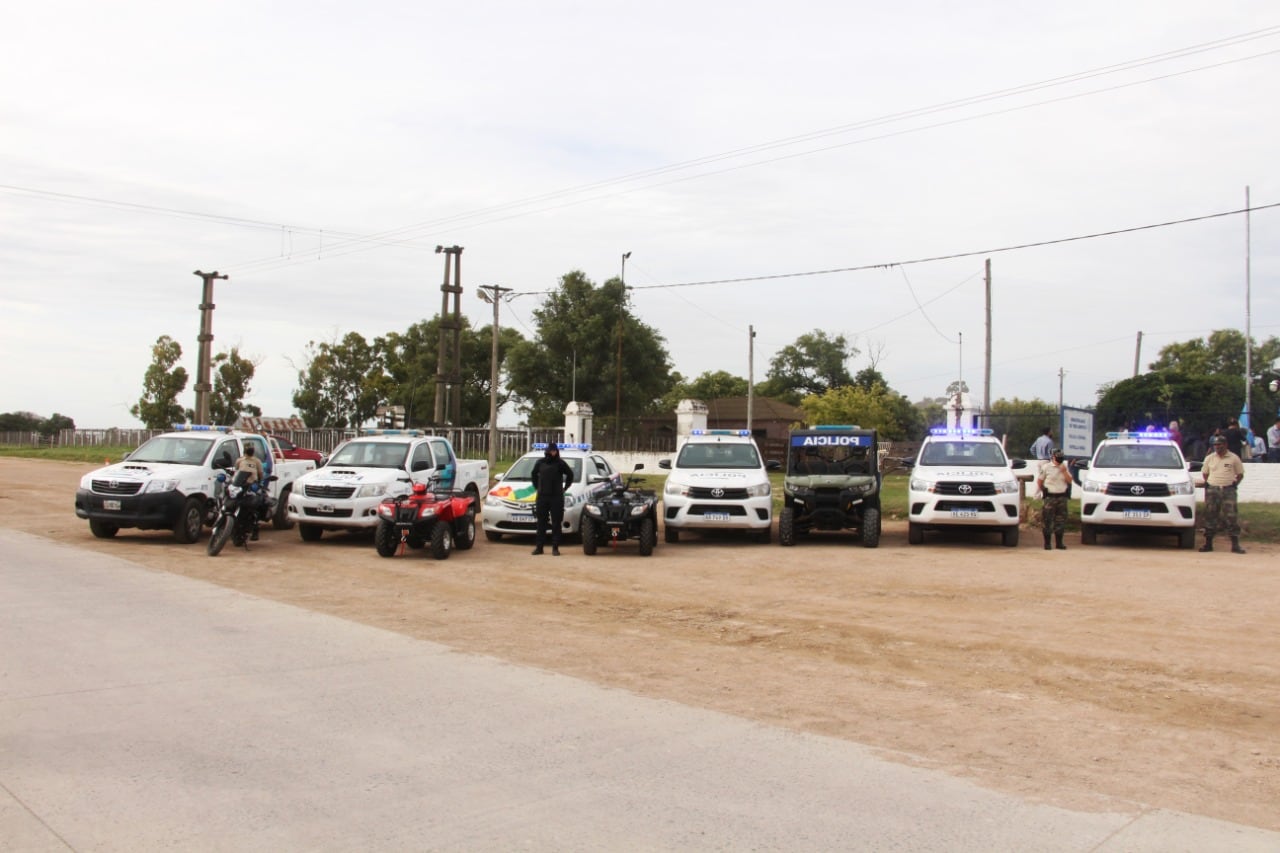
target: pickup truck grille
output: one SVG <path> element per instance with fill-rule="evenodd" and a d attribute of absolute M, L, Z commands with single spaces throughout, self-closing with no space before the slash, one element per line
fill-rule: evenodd
<path fill-rule="evenodd" d="M 1170 493 L 1168 484 L 1160 483 L 1114 482 L 1107 485 L 1106 494 L 1117 496 L 1147 498 L 1159 498 L 1168 497 Z"/>
<path fill-rule="evenodd" d="M 996 494 L 994 483 L 986 482 L 943 482 L 936 483 L 935 493 L 941 495 L 968 496 L 988 496 Z"/>
<path fill-rule="evenodd" d="M 748 496 L 746 488 L 715 489 L 703 487 L 692 487 L 689 491 L 689 497 L 694 499 L 735 500 L 746 500 Z M 712 494 L 717 491 L 723 492 L 720 494 Z"/>
<path fill-rule="evenodd" d="M 92 483 L 92 491 L 99 494 L 116 495 L 136 495 L 141 489 L 142 483 L 138 481 L 125 481 L 102 479 L 94 479 Z"/>
<path fill-rule="evenodd" d="M 346 499 L 352 497 L 355 491 L 355 486 L 340 486 L 307 484 L 304 488 L 305 496 L 309 498 L 334 499 Z"/>

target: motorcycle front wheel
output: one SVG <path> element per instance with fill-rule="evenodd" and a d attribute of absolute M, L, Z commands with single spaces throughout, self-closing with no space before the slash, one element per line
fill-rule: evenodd
<path fill-rule="evenodd" d="M 224 514 L 218 518 L 211 532 L 207 547 L 208 556 L 217 556 L 226 544 L 231 535 L 233 523 L 232 516 Z"/>

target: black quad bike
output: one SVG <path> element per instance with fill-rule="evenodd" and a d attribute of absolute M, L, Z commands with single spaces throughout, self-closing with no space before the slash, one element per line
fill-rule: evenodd
<path fill-rule="evenodd" d="M 274 474 L 267 478 L 267 483 L 246 483 L 250 475 L 247 471 L 232 472 L 229 480 L 226 473 L 220 473 L 217 478 L 212 516 L 212 529 L 207 547 L 208 556 L 217 556 L 230 540 L 235 546 L 247 548 L 251 538 L 255 539 L 260 523 L 271 519 L 275 511 L 275 501 L 269 496 L 267 484 L 278 479 Z"/>
<path fill-rule="evenodd" d="M 651 556 L 657 541 L 657 497 L 655 491 L 634 488 L 635 476 L 629 476 L 622 484 L 596 493 L 590 497 L 584 506 L 580 531 L 585 555 L 594 555 L 600 545 L 615 545 L 622 540 L 637 539 L 640 556 Z M 634 471 L 643 469 L 643 464 L 636 464 Z"/>
<path fill-rule="evenodd" d="M 433 480 L 429 484 L 416 483 L 411 492 L 384 499 L 378 507 L 379 522 L 375 534 L 375 549 L 381 557 L 391 557 L 403 552 L 404 546 L 420 550 L 429 545 L 432 556 L 438 560 L 446 559 L 454 549 L 467 551 L 475 544 L 476 498 L 469 492 L 439 490 L 437 481 Z"/>

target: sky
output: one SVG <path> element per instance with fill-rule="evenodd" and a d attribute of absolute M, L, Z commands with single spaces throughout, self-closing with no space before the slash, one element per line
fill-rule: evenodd
<path fill-rule="evenodd" d="M 625 272 L 633 313 L 663 336 L 675 370 L 690 378 L 715 370 L 762 380 L 776 352 L 812 330 L 845 336 L 858 350 L 849 372 L 873 365 L 911 400 L 940 396 L 959 377 L 982 399 L 987 328 L 984 265 L 991 260 L 991 396 L 1093 405 L 1100 387 L 1143 370 L 1163 346 L 1233 327 L 1265 340 L 1280 330 L 1280 11 L 1272 2 L 905 2 L 540 2 L 96 2 L 9 3 L 0 23 L 0 410 L 70 415 L 81 428 L 129 427 L 158 336 L 178 339 L 191 382 L 181 402 L 193 407 L 202 270 L 229 275 L 215 284 L 214 353 L 234 346 L 258 364 L 249 400 L 270 416 L 287 416 L 309 342 L 397 332 L 440 311 L 445 246 L 462 245 L 463 310 L 477 328 L 492 321 L 478 285 L 512 287 L 500 323 L 534 336 L 533 312 L 563 274 L 579 269 L 598 284 Z"/>

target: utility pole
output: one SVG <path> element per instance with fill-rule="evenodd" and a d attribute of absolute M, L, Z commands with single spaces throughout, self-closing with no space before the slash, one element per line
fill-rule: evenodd
<path fill-rule="evenodd" d="M 510 293 L 512 289 L 494 285 L 479 287 L 477 293 L 481 299 L 493 305 L 492 341 L 490 387 L 489 436 L 488 449 L 488 463 L 491 474 L 496 469 L 498 432 L 497 421 L 497 398 L 499 351 L 499 306 L 505 294 Z"/>
<path fill-rule="evenodd" d="M 443 424 L 448 416 L 456 426 L 460 421 L 461 382 L 460 371 L 460 343 L 461 331 L 460 308 L 461 282 L 460 261 L 463 247 L 457 246 L 445 247 L 437 244 L 436 254 L 445 253 L 445 271 L 442 286 L 442 307 L 440 313 L 440 334 L 436 378 L 436 391 L 433 416 L 435 425 Z M 453 297 L 452 312 L 449 303 L 451 293 Z M 451 399 L 449 389 L 452 384 L 453 396 Z M 453 279 L 451 284 L 451 265 L 453 273 Z"/>
<path fill-rule="evenodd" d="M 984 390 L 983 414 L 989 417 L 991 410 L 991 399 L 990 395 L 991 385 L 992 351 L 992 291 L 991 260 L 987 259 L 985 263 L 986 323 Z"/>
<path fill-rule="evenodd" d="M 1065 372 L 1064 368 L 1060 367 L 1059 372 L 1059 412 L 1060 418 L 1062 413 L 1064 401 L 1064 392 L 1063 394 Z M 1061 436 L 1059 436 L 1059 441 L 1061 441 Z"/>
<path fill-rule="evenodd" d="M 1140 353 L 1141 349 L 1143 332 L 1138 330 L 1137 334 L 1135 352 L 1133 374 L 1135 378 L 1139 375 Z"/>
<path fill-rule="evenodd" d="M 746 428 L 751 432 L 753 421 L 753 387 L 754 339 L 756 335 L 753 326 L 749 326 L 748 373 L 747 418 Z"/>
<path fill-rule="evenodd" d="M 217 279 L 228 280 L 228 275 L 220 274 L 216 271 L 209 273 L 197 271 L 193 273 L 203 279 L 202 300 L 198 307 L 201 313 L 200 330 L 198 337 L 198 355 L 197 380 L 194 387 L 196 396 L 194 421 L 199 424 L 207 424 L 210 416 L 210 397 L 212 386 L 210 378 L 211 366 L 211 345 L 214 337 L 212 333 L 212 313 L 215 307 L 213 300 L 213 282 Z"/>
<path fill-rule="evenodd" d="M 621 442 L 621 426 L 620 422 L 621 400 L 622 365 L 623 315 L 626 299 L 625 268 L 626 260 L 632 255 L 630 250 L 621 255 L 621 292 L 617 328 L 617 336 L 618 340 L 617 357 L 615 428 L 616 442 Z M 621 449 L 620 443 L 615 449 Z"/>

